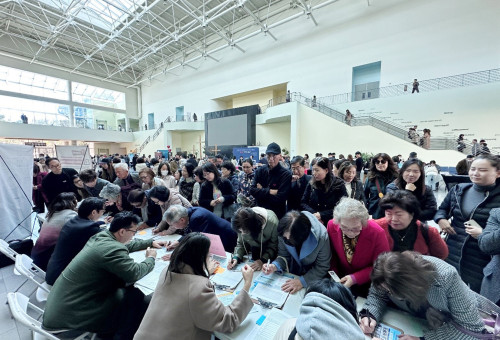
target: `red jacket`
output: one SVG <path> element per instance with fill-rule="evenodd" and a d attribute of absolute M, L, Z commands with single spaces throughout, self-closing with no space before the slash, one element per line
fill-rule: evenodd
<path fill-rule="evenodd" d="M 373 220 L 368 220 L 367 226 L 363 228 L 359 236 L 351 263 L 348 263 L 345 255 L 342 236 L 342 232 L 339 226 L 334 220 L 330 220 L 327 225 L 327 229 L 330 239 L 332 254 L 330 269 L 335 271 L 340 278 L 350 274 L 356 284 L 361 285 L 370 282 L 370 276 L 374 262 L 380 253 L 390 251 L 389 245 L 385 236 L 384 230 L 379 227 Z"/>
<path fill-rule="evenodd" d="M 428 255 L 436 257 L 445 260 L 448 256 L 449 252 L 448 247 L 444 241 L 441 237 L 437 229 L 432 227 L 428 227 L 428 234 L 429 244 L 427 244 L 425 239 L 422 233 L 421 225 L 422 226 L 421 221 L 417 220 L 417 225 L 418 229 L 417 234 L 417 238 L 413 247 L 413 250 L 420 253 L 424 255 Z M 382 227 L 385 231 L 386 236 L 389 243 L 390 249 L 392 250 L 394 246 L 394 241 L 391 236 L 389 231 L 388 222 L 385 218 L 382 218 L 374 221 Z"/>

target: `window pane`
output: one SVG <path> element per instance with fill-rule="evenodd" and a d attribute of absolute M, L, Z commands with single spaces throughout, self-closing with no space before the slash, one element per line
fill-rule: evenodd
<path fill-rule="evenodd" d="M 69 126 L 69 106 L 46 102 L 5 96 L 0 96 L 0 121 L 15 122 L 22 123 L 21 115 L 26 115 L 28 119 L 28 124 L 36 124 L 62 126 Z"/>
<path fill-rule="evenodd" d="M 119 109 L 125 109 L 125 94 L 122 92 L 115 91 L 84 84 L 75 82 L 73 82 L 72 89 L 72 97 L 74 102 L 77 102 L 102 106 L 107 107 Z"/>
<path fill-rule="evenodd" d="M 0 65 L 0 90 L 8 91 L 57 99 L 68 100 L 68 92 L 67 81 L 62 79 L 47 76 L 26 71 L 24 71 Z"/>

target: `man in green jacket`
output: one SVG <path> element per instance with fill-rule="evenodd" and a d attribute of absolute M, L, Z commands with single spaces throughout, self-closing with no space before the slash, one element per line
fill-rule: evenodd
<path fill-rule="evenodd" d="M 149 247 L 160 248 L 166 244 L 164 242 L 148 240 L 135 240 L 130 242 L 137 231 L 137 227 L 140 220 L 137 216 L 129 212 L 121 212 L 114 217 L 109 230 L 105 230 L 91 237 L 82 250 L 65 269 L 56 281 L 49 295 L 46 305 L 43 320 L 43 327 L 49 330 L 55 330 L 66 329 L 95 332 L 110 336 L 114 335 L 114 339 L 132 339 L 140 323 L 149 303 L 149 298 L 131 284 L 153 271 L 157 251 Z M 129 255 L 129 253 L 147 248 L 144 262 L 136 263 Z"/>

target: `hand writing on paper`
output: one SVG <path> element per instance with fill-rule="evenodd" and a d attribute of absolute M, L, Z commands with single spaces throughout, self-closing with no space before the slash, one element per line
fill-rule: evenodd
<path fill-rule="evenodd" d="M 456 233 L 454 229 L 451 225 L 449 221 L 446 219 L 441 219 L 438 221 L 438 225 L 440 226 L 442 232 L 448 234 L 453 235 L 457 234 Z"/>
<path fill-rule="evenodd" d="M 179 245 L 179 241 L 177 240 L 173 241 L 169 241 L 166 245 L 166 250 L 169 251 L 170 251 L 174 249 Z"/>
<path fill-rule="evenodd" d="M 154 248 L 159 248 L 157 249 L 161 248 L 166 245 L 166 241 L 154 241 L 153 240 L 152 245 Z"/>
<path fill-rule="evenodd" d="M 400 334 L 399 336 L 398 334 L 398 339 L 401 340 L 419 340 L 419 337 L 414 336 L 406 334 Z"/>
<path fill-rule="evenodd" d="M 228 270 L 232 270 L 233 268 L 237 266 L 238 261 L 235 259 L 232 260 L 232 261 L 227 264 L 227 268 Z"/>
<path fill-rule="evenodd" d="M 346 275 L 340 279 L 340 283 L 342 283 L 346 288 L 350 288 L 354 283 L 350 275 Z"/>
<path fill-rule="evenodd" d="M 255 271 L 259 271 L 261 270 L 263 266 L 263 262 L 260 259 L 255 261 L 249 266 Z"/>
<path fill-rule="evenodd" d="M 364 334 L 372 334 L 374 331 L 377 324 L 377 323 L 374 319 L 367 317 L 363 317 L 360 322 L 360 326 Z"/>
<path fill-rule="evenodd" d="M 286 292 L 293 294 L 303 288 L 303 286 L 300 280 L 298 279 L 289 279 L 291 280 L 287 280 L 282 286 L 281 289 Z"/>
<path fill-rule="evenodd" d="M 277 267 L 273 264 L 264 264 L 262 270 L 264 273 L 264 274 L 268 275 L 271 274 L 277 270 Z"/>

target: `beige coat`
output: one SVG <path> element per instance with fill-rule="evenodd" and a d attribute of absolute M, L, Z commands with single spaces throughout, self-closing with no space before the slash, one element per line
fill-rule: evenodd
<path fill-rule="evenodd" d="M 224 306 L 216 297 L 213 286 L 207 278 L 198 275 L 190 274 L 167 273 L 167 267 L 162 273 L 148 309 L 133 340 L 159 340 L 170 339 L 209 340 L 212 332 L 230 333 L 234 331 L 244 320 L 253 306 L 252 302 L 247 292 L 242 290 L 229 306 Z M 191 268 L 187 268 L 186 272 L 192 272 Z"/>

